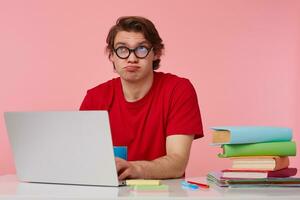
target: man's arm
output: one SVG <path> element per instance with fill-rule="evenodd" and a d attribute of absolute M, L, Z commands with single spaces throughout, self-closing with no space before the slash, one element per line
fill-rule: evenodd
<path fill-rule="evenodd" d="M 119 175 L 119 179 L 122 180 L 130 178 L 155 179 L 160 179 L 175 178 L 182 177 L 185 171 L 188 161 L 192 142 L 194 138 L 194 135 L 171 135 L 166 138 L 166 145 L 167 155 L 156 159 L 151 161 L 128 161 L 118 158 L 116 160 L 117 170 Z"/>

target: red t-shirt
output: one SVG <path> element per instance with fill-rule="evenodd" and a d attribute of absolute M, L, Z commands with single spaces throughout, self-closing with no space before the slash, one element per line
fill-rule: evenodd
<path fill-rule="evenodd" d="M 116 146 L 128 146 L 128 160 L 152 160 L 162 156 L 166 155 L 166 137 L 170 135 L 182 134 L 187 135 L 194 134 L 196 139 L 203 136 L 202 123 L 197 98 L 196 93 L 192 85 L 188 79 L 178 77 L 174 75 L 160 72 L 154 72 L 154 79 L 152 87 L 146 95 L 141 99 L 135 102 L 127 102 L 124 97 L 120 78 L 115 78 L 109 81 L 99 85 L 89 90 L 79 110 L 108 110 L 109 114 L 113 144 Z"/>

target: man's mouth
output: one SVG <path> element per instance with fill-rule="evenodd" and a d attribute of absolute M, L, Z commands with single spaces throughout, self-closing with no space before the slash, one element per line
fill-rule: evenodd
<path fill-rule="evenodd" d="M 139 70 L 140 67 L 138 66 L 127 66 L 123 68 L 125 69 L 125 70 L 129 72 L 134 72 L 138 70 Z"/>

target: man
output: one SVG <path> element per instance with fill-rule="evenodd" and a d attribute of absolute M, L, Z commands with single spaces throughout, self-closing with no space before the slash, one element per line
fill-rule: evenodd
<path fill-rule="evenodd" d="M 116 72 L 120 77 L 109 81 L 89 90 L 79 110 L 108 110 L 109 114 L 113 141 L 114 146 L 128 146 L 128 161 L 124 160 L 120 158 L 116 158 L 116 164 L 119 177 L 120 180 L 132 178 L 154 179 L 175 178 L 183 176 L 187 165 L 190 152 L 191 145 L 194 138 L 198 138 L 203 136 L 202 125 L 196 93 L 192 85 L 189 80 L 172 75 L 153 71 L 159 68 L 160 59 L 164 46 L 160 37 L 153 23 L 149 20 L 142 17 L 131 16 L 129 17 L 121 17 L 111 29 L 107 37 L 107 52 Z"/>

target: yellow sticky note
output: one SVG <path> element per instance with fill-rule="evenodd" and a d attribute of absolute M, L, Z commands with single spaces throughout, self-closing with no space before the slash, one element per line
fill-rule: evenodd
<path fill-rule="evenodd" d="M 130 180 L 126 180 L 126 185 L 130 186 L 141 185 L 160 185 L 160 180 L 156 180 L 144 179 L 128 179 Z"/>

